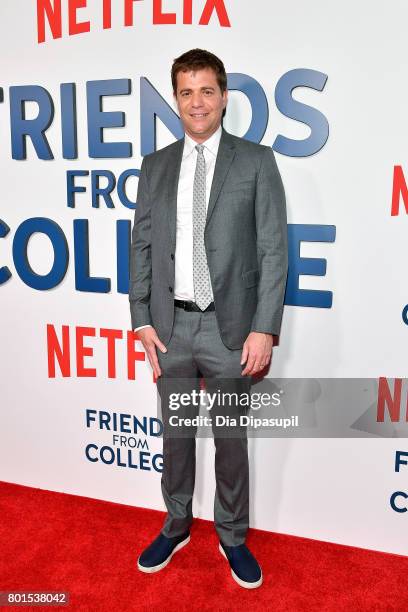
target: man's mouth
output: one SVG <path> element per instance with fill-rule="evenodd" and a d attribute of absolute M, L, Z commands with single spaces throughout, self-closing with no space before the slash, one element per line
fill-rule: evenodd
<path fill-rule="evenodd" d="M 203 118 L 207 116 L 208 116 L 209 113 L 198 113 L 194 114 L 192 114 L 190 115 L 194 118 Z"/>

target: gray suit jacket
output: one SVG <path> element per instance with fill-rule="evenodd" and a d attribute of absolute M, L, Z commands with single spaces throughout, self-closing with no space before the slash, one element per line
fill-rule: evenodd
<path fill-rule="evenodd" d="M 272 149 L 232 135 L 222 129 L 208 207 L 204 240 L 218 324 L 223 342 L 230 349 L 240 349 L 251 330 L 279 335 L 282 316 L 288 264 L 285 194 Z M 131 248 L 129 296 L 132 328 L 152 324 L 164 345 L 171 339 L 174 315 L 174 298 L 176 223 L 178 181 L 185 138 L 144 157 L 140 173 Z"/>

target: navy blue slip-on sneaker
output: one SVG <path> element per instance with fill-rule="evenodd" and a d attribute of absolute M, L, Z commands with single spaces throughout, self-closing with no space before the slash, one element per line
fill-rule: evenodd
<path fill-rule="evenodd" d="M 225 545 L 220 541 L 219 549 L 221 553 L 229 562 L 232 576 L 237 583 L 242 587 L 249 589 L 256 588 L 261 585 L 263 580 L 261 568 L 255 558 L 246 546 L 245 544 L 231 547 Z"/>
<path fill-rule="evenodd" d="M 158 537 L 142 552 L 138 560 L 138 569 L 143 572 L 152 573 L 159 571 L 165 567 L 170 561 L 174 553 L 184 547 L 190 540 L 190 533 L 188 532 L 180 536 L 169 538 L 160 533 Z"/>

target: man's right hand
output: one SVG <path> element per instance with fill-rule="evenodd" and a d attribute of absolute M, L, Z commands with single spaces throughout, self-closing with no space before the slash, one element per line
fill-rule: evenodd
<path fill-rule="evenodd" d="M 165 346 L 160 340 L 155 330 L 152 326 L 149 326 L 139 330 L 137 332 L 142 343 L 149 360 L 151 366 L 153 370 L 156 377 L 157 378 L 161 376 L 161 371 L 157 355 L 156 346 L 163 353 L 167 353 L 167 349 Z"/>

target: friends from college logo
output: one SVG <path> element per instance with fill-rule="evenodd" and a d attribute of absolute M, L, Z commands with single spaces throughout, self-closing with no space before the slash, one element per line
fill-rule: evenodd
<path fill-rule="evenodd" d="M 98 463 L 108 466 L 116 466 L 141 471 L 151 471 L 162 472 L 162 465 L 163 457 L 161 453 L 151 450 L 148 439 L 152 439 L 160 437 L 162 433 L 162 424 L 159 419 L 152 417 L 90 409 L 85 409 L 85 416 L 86 427 L 92 432 L 92 439 L 85 447 L 85 458 L 92 463 Z"/>

